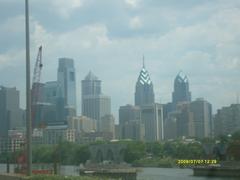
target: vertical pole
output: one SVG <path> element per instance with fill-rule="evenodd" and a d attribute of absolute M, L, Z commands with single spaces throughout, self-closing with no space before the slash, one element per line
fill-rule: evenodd
<path fill-rule="evenodd" d="M 28 0 L 25 0 L 25 12 L 26 38 L 26 122 L 27 128 L 26 126 L 27 131 L 26 135 L 27 151 L 27 174 L 29 177 L 32 173 L 32 149 L 31 144 L 32 146 L 32 140 L 31 136 L 32 132 L 31 111 L 31 98 L 30 79 L 30 54 L 29 29 L 29 13 L 28 4 Z"/>

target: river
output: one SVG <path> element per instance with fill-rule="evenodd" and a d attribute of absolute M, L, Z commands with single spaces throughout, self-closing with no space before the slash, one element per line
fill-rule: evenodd
<path fill-rule="evenodd" d="M 217 178 L 207 177 L 194 177 L 193 175 L 193 171 L 190 169 L 167 168 L 166 168 L 140 168 L 142 169 L 141 172 L 139 172 L 137 176 L 137 180 L 237 180 L 233 178 L 221 178 L 215 177 Z M 61 174 L 64 175 L 71 175 L 78 176 L 78 167 L 76 166 L 62 166 L 61 169 Z M 6 165 L 4 164 L 0 164 L 0 173 L 5 173 L 6 171 Z M 10 172 L 13 172 L 14 166 L 15 165 L 10 165 Z"/>

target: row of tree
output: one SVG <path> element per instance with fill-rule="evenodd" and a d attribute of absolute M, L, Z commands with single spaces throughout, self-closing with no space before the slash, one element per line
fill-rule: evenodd
<path fill-rule="evenodd" d="M 177 159 L 201 159 L 206 157 L 203 146 L 204 143 L 212 143 L 216 142 L 216 139 L 208 139 L 210 138 L 200 141 L 195 141 L 191 143 L 187 143 L 183 141 L 179 140 L 170 141 L 162 142 L 151 142 L 129 141 L 125 141 L 113 142 L 116 143 L 122 143 L 127 144 L 127 148 L 124 154 L 124 160 L 129 163 L 133 163 L 140 160 L 145 158 L 150 159 L 162 159 L 166 158 Z M 81 145 L 75 143 L 65 142 L 61 142 L 57 145 L 37 145 L 33 146 L 33 163 L 55 163 L 77 165 L 81 163 L 85 163 L 90 157 L 89 144 Z M 235 133 L 230 137 L 225 136 L 220 138 L 220 141 L 228 145 L 228 152 L 233 160 L 240 160 L 240 131 Z M 14 153 L 0 153 L 0 163 L 6 163 L 8 160 L 12 163 L 16 163 L 17 159 L 23 152 L 19 151 Z M 108 142 L 96 142 L 99 143 L 110 143 Z"/>

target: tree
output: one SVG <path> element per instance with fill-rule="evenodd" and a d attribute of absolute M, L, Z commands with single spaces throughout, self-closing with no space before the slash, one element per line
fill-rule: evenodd
<path fill-rule="evenodd" d="M 82 146 L 78 146 L 75 151 L 74 154 L 74 159 L 73 163 L 79 165 L 81 163 L 86 163 L 87 160 L 90 159 L 90 152 L 88 146 L 84 145 L 80 145 Z"/>
<path fill-rule="evenodd" d="M 142 158 L 146 155 L 146 147 L 144 143 L 142 142 L 128 142 L 127 144 L 127 148 L 124 154 L 124 160 L 129 163 L 131 163 Z"/>

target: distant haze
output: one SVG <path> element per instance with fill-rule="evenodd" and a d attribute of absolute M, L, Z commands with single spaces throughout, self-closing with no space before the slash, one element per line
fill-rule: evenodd
<path fill-rule="evenodd" d="M 57 74 L 58 58 L 63 57 L 73 58 L 76 70 L 78 114 L 80 114 L 81 106 L 81 81 L 90 70 L 102 81 L 102 87 L 104 94 L 111 96 L 113 114 L 118 118 L 118 109 L 120 105 L 134 104 L 134 98 L 135 84 L 142 66 L 142 56 L 145 55 L 145 64 L 153 84 L 156 101 L 162 103 L 171 101 L 174 78 L 181 69 L 188 77 L 192 100 L 198 97 L 203 97 L 213 105 L 214 110 L 237 101 L 237 95 L 240 91 L 240 0 L 217 0 L 213 1 L 205 0 L 198 1 L 188 0 L 174 0 L 168 1 L 160 0 L 49 0 L 35 0 L 30 2 L 30 27 L 32 71 L 36 59 L 38 46 L 43 45 L 43 59 L 42 82 L 57 80 Z M 21 94 L 21 106 L 25 109 L 25 46 L 24 1 L 14 0 L 0 0 L 0 85 L 11 87 L 16 86 Z"/>

